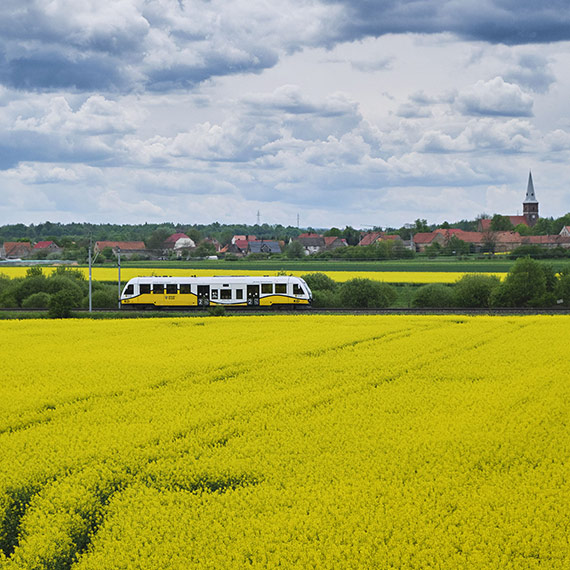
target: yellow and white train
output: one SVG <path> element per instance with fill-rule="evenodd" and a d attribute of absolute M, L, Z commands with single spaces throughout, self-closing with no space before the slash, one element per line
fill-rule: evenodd
<path fill-rule="evenodd" d="M 122 307 L 139 308 L 184 308 L 213 306 L 217 305 L 230 307 L 309 306 L 313 300 L 311 290 L 303 279 L 291 276 L 261 277 L 240 276 L 232 277 L 162 277 L 150 276 L 130 279 L 121 293 L 121 303 Z"/>

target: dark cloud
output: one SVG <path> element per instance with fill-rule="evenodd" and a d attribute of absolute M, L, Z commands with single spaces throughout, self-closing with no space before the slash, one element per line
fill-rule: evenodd
<path fill-rule="evenodd" d="M 21 90 L 43 90 L 72 89 L 81 91 L 102 90 L 114 91 L 126 87 L 126 78 L 114 61 L 107 57 L 98 55 L 83 57 L 78 61 L 72 61 L 63 54 L 52 54 L 45 52 L 24 57 L 14 58 L 0 66 L 0 80 L 4 85 Z"/>
<path fill-rule="evenodd" d="M 177 2 L 173 0 L 102 2 L 94 0 L 47 2 L 40 0 L 4 0 L 0 6 L 0 81 L 5 85 L 23 90 L 55 90 L 59 89 L 121 91 L 144 89 L 155 91 L 190 88 L 209 78 L 240 73 L 256 73 L 276 65 L 280 53 L 290 53 L 308 46 L 331 46 L 335 43 L 391 34 L 451 32 L 463 38 L 506 44 L 542 43 L 570 39 L 570 5 L 564 0 L 548 0 L 539 3 L 528 0 L 492 0 L 482 3 L 478 0 L 330 0 L 286 0 L 276 5 L 235 0 L 230 5 L 221 0 Z M 539 68 L 532 62 L 521 62 L 519 70 L 513 70 L 512 78 L 539 92 L 546 89 L 551 80 L 547 72 L 540 77 Z M 390 69 L 392 58 L 380 57 L 372 61 L 355 61 L 350 64 L 363 72 Z"/>
<path fill-rule="evenodd" d="M 332 4 L 345 6 L 346 18 L 338 31 L 344 42 L 369 36 L 381 36 L 386 34 L 409 33 L 434 33 L 451 32 L 463 38 L 494 43 L 504 43 L 509 45 L 543 43 L 566 40 L 570 39 L 570 6 L 566 0 L 546 0 L 539 2 L 532 0 L 491 0 L 484 2 L 477 0 L 440 0 L 436 2 L 431 0 L 325 0 Z"/>
<path fill-rule="evenodd" d="M 537 93 L 546 93 L 556 78 L 550 67 L 549 62 L 546 58 L 538 54 L 523 54 L 518 57 L 517 64 L 510 69 L 504 74 L 504 78 L 509 82 L 518 84 Z"/>

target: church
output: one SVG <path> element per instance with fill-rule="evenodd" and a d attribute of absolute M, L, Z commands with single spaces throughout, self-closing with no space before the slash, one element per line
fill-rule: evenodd
<path fill-rule="evenodd" d="M 539 204 L 536 198 L 533 181 L 532 174 L 530 171 L 529 174 L 525 199 L 523 203 L 523 215 L 510 215 L 506 216 L 515 228 L 518 224 L 523 224 L 532 227 L 535 225 L 539 218 Z M 491 219 L 484 219 L 479 220 L 478 231 L 482 232 L 489 231 L 491 226 Z"/>

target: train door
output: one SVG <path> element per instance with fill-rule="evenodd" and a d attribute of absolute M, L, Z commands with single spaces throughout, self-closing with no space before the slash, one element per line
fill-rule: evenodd
<path fill-rule="evenodd" d="M 260 285 L 247 285 L 247 305 L 259 305 L 260 289 Z"/>
<path fill-rule="evenodd" d="M 197 299 L 198 305 L 203 306 L 208 306 L 210 303 L 210 285 L 197 285 Z"/>

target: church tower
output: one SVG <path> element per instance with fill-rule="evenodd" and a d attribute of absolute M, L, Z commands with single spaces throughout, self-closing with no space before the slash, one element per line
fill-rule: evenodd
<path fill-rule="evenodd" d="M 536 199 L 533 182 L 532 175 L 529 170 L 529 176 L 528 180 L 526 196 L 523 205 L 523 214 L 526 219 L 529 226 L 532 227 L 535 225 L 538 220 L 539 216 L 539 204 Z"/>

